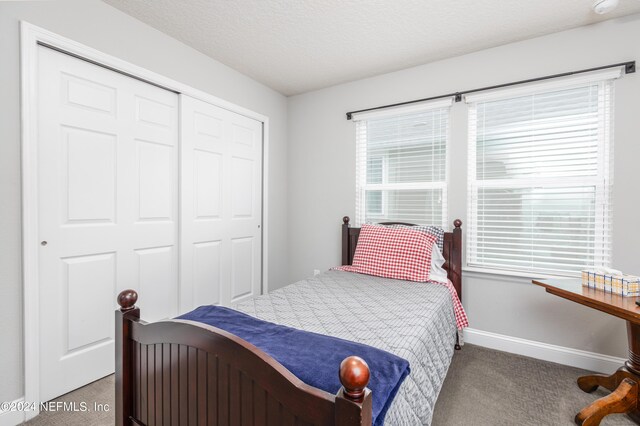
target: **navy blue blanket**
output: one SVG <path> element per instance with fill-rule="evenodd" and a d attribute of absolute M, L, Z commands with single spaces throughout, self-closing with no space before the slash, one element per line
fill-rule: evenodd
<path fill-rule="evenodd" d="M 382 425 L 387 411 L 400 386 L 410 371 L 408 361 L 385 351 L 369 346 L 345 340 L 267 322 L 228 308 L 216 306 L 202 306 L 177 318 L 180 319 L 198 321 L 225 330 L 251 343 L 275 359 L 306 384 L 326 391 L 335 395 L 341 387 L 338 374 L 339 366 L 342 360 L 354 354 L 364 359 L 370 367 L 371 375 L 368 387 L 372 392 L 373 425 Z"/>

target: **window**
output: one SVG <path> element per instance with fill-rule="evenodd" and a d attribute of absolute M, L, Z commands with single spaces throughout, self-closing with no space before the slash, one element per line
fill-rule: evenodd
<path fill-rule="evenodd" d="M 468 96 L 469 110 L 469 213 L 467 265 L 480 268 L 570 275 L 590 266 L 609 266 L 611 253 L 611 208 L 610 197 L 612 181 L 611 161 L 612 157 L 611 139 L 613 79 L 619 76 L 619 72 L 608 71 L 571 79 Z"/>
<path fill-rule="evenodd" d="M 430 225 L 446 226 L 447 216 L 447 149 L 450 108 L 452 101 L 448 99 L 444 101 L 354 116 L 356 123 L 357 164 L 356 169 L 357 179 L 356 223 L 387 221 L 396 221 Z"/>

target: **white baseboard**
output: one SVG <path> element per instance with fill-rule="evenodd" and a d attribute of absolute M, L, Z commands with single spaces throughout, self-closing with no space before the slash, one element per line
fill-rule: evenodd
<path fill-rule="evenodd" d="M 14 426 L 19 425 L 24 422 L 25 416 L 23 411 L 4 411 L 0 410 L 0 426 Z M 21 404 L 24 400 L 24 398 L 20 398 L 10 403 L 14 404 Z"/>
<path fill-rule="evenodd" d="M 566 365 L 607 374 L 612 373 L 624 364 L 625 359 L 581 350 L 503 335 L 470 328 L 465 328 L 464 333 L 464 342 L 493 349 Z"/>

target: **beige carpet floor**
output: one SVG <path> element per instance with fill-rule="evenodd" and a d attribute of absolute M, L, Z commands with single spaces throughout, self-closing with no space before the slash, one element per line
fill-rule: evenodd
<path fill-rule="evenodd" d="M 90 426 L 114 425 L 115 407 L 114 376 L 111 375 L 60 397 L 53 401 L 67 402 L 68 403 L 75 402 L 79 408 L 81 402 L 85 402 L 90 409 L 93 409 L 95 403 L 108 405 L 110 411 L 88 411 L 84 412 L 57 411 L 43 412 L 35 418 L 23 424 L 31 426 L 73 426 L 77 425 Z"/>
<path fill-rule="evenodd" d="M 573 420 L 576 413 L 598 398 L 607 395 L 608 391 L 599 389 L 592 394 L 586 394 L 577 387 L 576 378 L 589 373 L 585 370 L 492 350 L 467 344 L 455 354 L 436 405 L 432 425 L 437 426 L 479 425 L 504 426 L 510 425 L 527 426 L 565 426 L 575 425 Z M 636 424 L 625 415 L 617 414 L 606 417 L 600 425 L 605 426 L 631 425 Z"/>
<path fill-rule="evenodd" d="M 467 344 L 461 351 L 457 351 L 437 402 L 432 425 L 437 426 L 512 426 L 554 426 L 573 425 L 573 418 L 580 409 L 608 392 L 599 390 L 592 394 L 586 394 L 579 390 L 575 383 L 577 377 L 587 373 L 583 370 L 496 351 Z M 110 405 L 110 412 L 45 412 L 25 425 L 31 426 L 65 426 L 80 425 L 93 426 L 112 425 L 114 412 L 114 380 L 112 375 L 59 398 L 59 401 L 86 403 L 92 408 L 94 402 Z M 602 426 L 618 426 L 635 424 L 625 415 L 610 415 L 602 422 Z"/>

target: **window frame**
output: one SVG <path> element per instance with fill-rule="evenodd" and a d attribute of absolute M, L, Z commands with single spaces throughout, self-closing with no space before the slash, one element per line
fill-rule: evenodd
<path fill-rule="evenodd" d="M 467 96 L 466 101 L 468 105 L 467 144 L 468 161 L 467 172 L 467 205 L 468 217 L 465 270 L 482 273 L 530 277 L 535 276 L 546 277 L 561 276 L 574 277 L 579 276 L 579 271 L 542 268 L 527 268 L 506 264 L 502 266 L 484 263 L 473 253 L 478 253 L 477 244 L 478 240 L 479 202 L 479 191 L 484 188 L 529 189 L 536 187 L 546 189 L 595 187 L 594 234 L 593 258 L 596 265 L 586 265 L 582 267 L 603 266 L 609 267 L 612 263 L 612 246 L 613 232 L 612 227 L 613 157 L 614 89 L 615 79 L 621 77 L 621 69 L 593 73 L 576 77 L 556 80 L 549 82 L 496 90 Z M 605 101 L 603 111 L 598 110 L 598 134 L 597 149 L 598 155 L 597 174 L 592 176 L 553 178 L 536 178 L 533 186 L 533 178 L 501 179 L 477 179 L 477 139 L 478 135 L 477 108 L 479 103 L 517 98 L 535 93 L 560 91 L 583 86 L 586 84 L 597 84 L 603 92 Z M 603 248 L 605 243 L 610 247 L 607 251 Z"/>
<path fill-rule="evenodd" d="M 365 223 L 367 217 L 366 210 L 366 191 L 382 191 L 382 212 L 379 221 L 388 221 L 385 204 L 388 190 L 422 190 L 437 189 L 441 190 L 442 200 L 442 223 L 417 223 L 415 224 L 440 226 L 445 230 L 448 223 L 448 193 L 450 162 L 451 125 L 453 97 L 423 103 L 393 108 L 386 110 L 354 114 L 352 119 L 356 124 L 356 212 L 355 225 L 359 226 Z M 388 183 L 388 157 L 377 155 L 383 159 L 382 170 L 382 183 L 376 184 L 367 183 L 367 155 L 361 156 L 361 152 L 367 150 L 361 147 L 362 142 L 359 135 L 362 131 L 361 126 L 366 126 L 369 119 L 407 115 L 412 113 L 429 111 L 448 108 L 447 121 L 445 136 L 445 172 L 443 181 L 431 182 L 414 182 Z"/>

